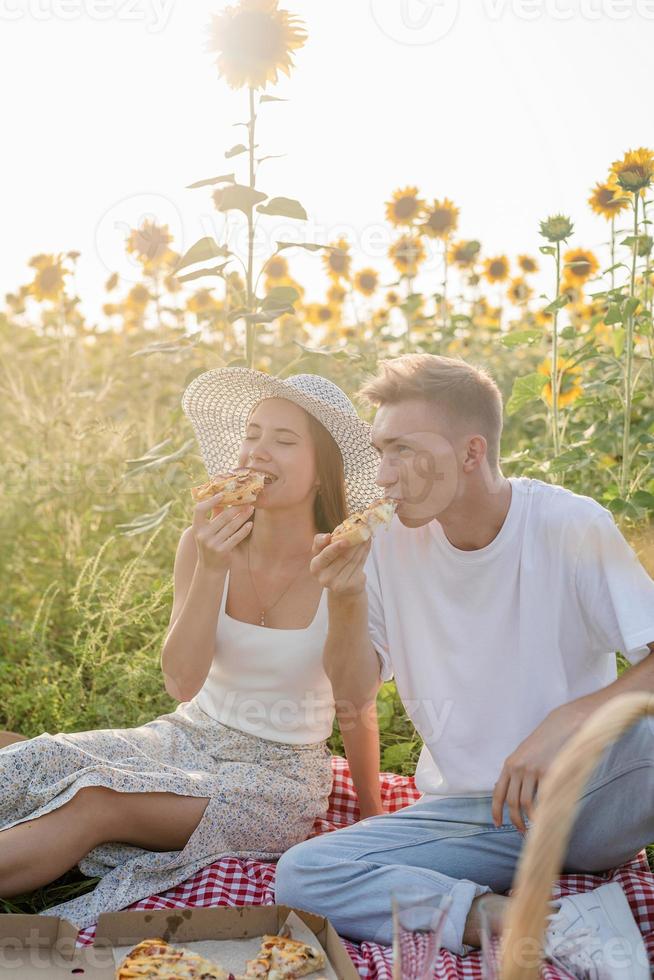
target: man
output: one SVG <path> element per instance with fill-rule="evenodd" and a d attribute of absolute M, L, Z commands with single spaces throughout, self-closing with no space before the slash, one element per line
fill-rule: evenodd
<path fill-rule="evenodd" d="M 276 900 L 327 915 L 341 933 L 357 940 L 391 941 L 390 893 L 395 889 L 413 885 L 436 901 L 445 893 L 453 897 L 442 944 L 458 954 L 480 944 L 479 897 L 487 892 L 502 893 L 510 888 L 539 783 L 560 748 L 598 706 L 620 693 L 654 689 L 654 585 L 604 507 L 589 498 L 528 478 L 504 478 L 498 465 L 503 409 L 500 392 L 488 374 L 461 361 L 421 353 L 388 361 L 361 392 L 377 409 L 371 436 L 380 458 L 377 482 L 398 507 L 389 531 L 362 545 L 329 544 L 328 534 L 317 541 L 312 569 L 328 592 L 330 624 L 324 660 L 338 700 L 339 689 L 358 690 L 356 711 L 369 712 L 381 683 L 394 675 L 400 696 L 424 744 L 415 776 L 422 799 L 397 813 L 375 815 L 353 826 L 297 845 L 279 859 Z M 606 754 L 583 795 L 566 861 L 566 870 L 600 871 L 623 863 L 654 839 L 654 731 L 645 719 Z M 608 977 L 649 977 L 644 945 L 620 887 L 614 884 L 563 900 L 548 929 L 549 945 L 583 925 L 597 934 L 567 958 L 568 968 Z M 606 948 L 622 936 L 623 965 L 608 962 Z M 615 650 L 621 650 L 632 665 L 618 680 Z M 498 894 L 495 901 L 501 915 L 508 899 Z"/>

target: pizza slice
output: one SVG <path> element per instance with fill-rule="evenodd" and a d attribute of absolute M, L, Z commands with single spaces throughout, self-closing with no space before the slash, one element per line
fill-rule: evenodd
<path fill-rule="evenodd" d="M 133 948 L 117 969 L 116 980 L 235 980 L 234 975 L 203 957 L 184 949 L 170 945 L 165 940 L 156 938 L 143 941 Z"/>
<path fill-rule="evenodd" d="M 263 935 L 259 955 L 247 963 L 244 978 L 264 977 L 268 980 L 291 980 L 308 975 L 322 968 L 326 961 L 324 953 L 320 950 L 305 943 L 280 935 Z"/>
<path fill-rule="evenodd" d="M 258 494 L 263 490 L 266 480 L 266 475 L 261 472 L 246 468 L 239 468 L 225 475 L 216 475 L 202 485 L 191 488 L 191 495 L 196 502 L 208 499 L 216 494 L 221 493 L 220 506 L 235 506 L 255 502 Z M 215 517 L 215 508 L 211 514 Z"/>
<path fill-rule="evenodd" d="M 378 529 L 383 526 L 388 527 L 395 512 L 396 501 L 386 498 L 380 498 L 359 513 L 352 515 L 334 529 L 331 536 L 331 543 L 344 540 L 350 544 L 355 545 L 366 541 L 375 534 Z"/>

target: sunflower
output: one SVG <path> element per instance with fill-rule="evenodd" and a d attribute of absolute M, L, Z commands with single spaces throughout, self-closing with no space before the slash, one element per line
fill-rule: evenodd
<path fill-rule="evenodd" d="M 593 252 L 579 248 L 567 251 L 564 255 L 564 279 L 573 284 L 580 285 L 584 283 L 598 271 L 599 267 L 599 263 Z"/>
<path fill-rule="evenodd" d="M 611 172 L 622 189 L 635 193 L 646 187 L 649 187 L 654 176 L 654 153 L 649 149 L 642 147 L 636 150 L 631 150 L 626 153 L 622 160 L 616 161 L 612 164 Z"/>
<path fill-rule="evenodd" d="M 386 293 L 385 300 L 389 306 L 396 306 L 401 302 L 401 298 L 399 294 L 394 290 L 390 290 Z"/>
<path fill-rule="evenodd" d="M 349 252 L 349 244 L 344 238 L 340 238 L 337 242 L 331 244 L 330 248 L 323 254 L 322 259 L 326 270 L 331 279 L 337 281 L 342 278 L 349 281 L 350 276 L 351 256 Z"/>
<path fill-rule="evenodd" d="M 421 231 L 428 236 L 439 239 L 446 239 L 456 228 L 458 224 L 458 217 L 460 209 L 455 206 L 453 202 L 445 197 L 442 201 L 436 200 L 427 210 L 426 220 L 421 225 Z"/>
<path fill-rule="evenodd" d="M 135 254 L 146 270 L 151 272 L 170 261 L 171 251 L 169 244 L 173 237 L 169 234 L 167 225 L 159 226 L 150 220 L 145 220 L 140 227 L 131 231 L 127 241 L 126 248 L 128 252 Z"/>
<path fill-rule="evenodd" d="M 486 259 L 484 263 L 484 275 L 489 283 L 502 282 L 508 278 L 509 272 L 509 263 L 506 256 L 503 255 Z"/>
<path fill-rule="evenodd" d="M 151 298 L 149 291 L 143 284 L 138 283 L 130 289 L 125 301 L 125 308 L 130 311 L 137 313 L 142 313 Z"/>
<path fill-rule="evenodd" d="M 216 300 L 210 289 L 205 288 L 196 291 L 187 301 L 186 305 L 186 309 L 190 312 L 197 314 L 205 314 L 218 311 L 222 309 L 222 303 Z"/>
<path fill-rule="evenodd" d="M 516 305 L 520 305 L 526 303 L 533 294 L 532 289 L 523 277 L 518 277 L 511 280 L 507 293 L 509 299 Z"/>
<path fill-rule="evenodd" d="M 264 264 L 264 273 L 267 280 L 274 282 L 287 279 L 289 275 L 289 268 L 287 260 L 283 257 L 278 255 L 274 255 Z"/>
<path fill-rule="evenodd" d="M 386 219 L 395 226 L 409 225 L 424 211 L 425 201 L 418 197 L 418 188 L 412 186 L 394 191 L 391 201 L 386 202 Z"/>
<path fill-rule="evenodd" d="M 307 35 L 302 21 L 287 11 L 278 9 L 278 0 L 241 0 L 236 5 L 227 7 L 217 15 L 213 15 L 210 30 L 211 37 L 205 50 L 218 53 L 216 63 L 220 74 L 232 89 L 237 89 L 246 86 L 256 89 L 264 88 L 268 83 L 277 83 L 279 70 L 288 76 L 293 65 L 292 52 L 305 44 Z"/>
<path fill-rule="evenodd" d="M 624 210 L 629 207 L 629 200 L 623 193 L 615 177 L 611 173 L 605 182 L 597 182 L 588 200 L 589 205 L 593 211 L 609 220 Z"/>
<path fill-rule="evenodd" d="M 305 313 L 307 321 L 314 325 L 328 325 L 332 323 L 337 319 L 339 311 L 332 305 L 328 303 L 311 303 L 306 308 Z"/>
<path fill-rule="evenodd" d="M 481 242 L 474 240 L 469 241 L 460 241 L 452 244 L 448 251 L 448 261 L 460 268 L 468 268 L 472 267 L 481 249 Z"/>
<path fill-rule="evenodd" d="M 392 244 L 388 254 L 399 273 L 403 276 L 413 278 L 417 273 L 419 265 L 425 260 L 426 256 L 424 247 L 420 239 L 411 235 L 403 235 Z"/>
<path fill-rule="evenodd" d="M 372 268 L 365 268 L 356 273 L 354 280 L 354 288 L 359 292 L 366 296 L 372 296 L 375 292 L 378 286 L 378 273 Z"/>
<path fill-rule="evenodd" d="M 582 372 L 582 367 L 568 359 L 558 357 L 557 362 L 559 377 L 559 390 L 558 403 L 561 408 L 575 401 L 583 392 L 583 387 L 579 380 L 579 376 Z M 538 372 L 547 376 L 548 380 L 542 390 L 542 396 L 549 406 L 553 404 L 552 394 L 551 375 L 552 359 L 549 355 L 538 367 Z"/>
<path fill-rule="evenodd" d="M 540 223 L 540 234 L 551 242 L 559 242 L 568 238 L 572 233 L 574 229 L 573 223 L 569 217 L 561 214 L 557 214 L 549 217 Z"/>
<path fill-rule="evenodd" d="M 38 301 L 47 300 L 58 301 L 63 294 L 65 286 L 64 277 L 65 271 L 62 266 L 60 257 L 55 257 L 54 255 L 41 253 L 31 259 L 28 264 L 37 270 L 33 281 L 29 287 L 29 291 Z"/>
<path fill-rule="evenodd" d="M 330 305 L 339 305 L 343 303 L 347 295 L 346 291 L 342 286 L 335 282 L 327 289 L 326 297 Z"/>
<path fill-rule="evenodd" d="M 574 281 L 564 276 L 560 285 L 560 295 L 566 297 L 568 306 L 573 306 L 583 301 L 583 282 Z"/>
<path fill-rule="evenodd" d="M 536 273 L 540 268 L 536 259 L 526 254 L 522 254 L 518 256 L 517 261 L 519 267 L 524 273 L 529 274 Z"/>

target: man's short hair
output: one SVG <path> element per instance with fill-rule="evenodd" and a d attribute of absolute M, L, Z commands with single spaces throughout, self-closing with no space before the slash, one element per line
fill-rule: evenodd
<path fill-rule="evenodd" d="M 499 465 L 500 442 L 503 422 L 502 395 L 497 385 L 486 369 L 475 367 L 461 359 L 423 353 L 405 355 L 381 362 L 378 374 L 366 381 L 359 395 L 372 405 L 379 406 L 410 400 L 424 400 L 438 406 L 450 420 L 473 426 L 487 441 L 487 459 L 491 469 L 496 470 Z"/>

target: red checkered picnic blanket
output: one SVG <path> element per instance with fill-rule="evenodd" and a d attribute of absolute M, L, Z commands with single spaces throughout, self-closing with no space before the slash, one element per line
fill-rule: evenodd
<path fill-rule="evenodd" d="M 162 894 L 149 897 L 132 904 L 129 909 L 168 909 L 184 907 L 270 905 L 275 903 L 274 888 L 275 864 L 229 858 L 225 858 L 199 871 L 176 887 Z M 631 862 L 602 876 L 580 875 L 567 875 L 560 878 L 557 893 L 563 895 L 592 889 L 609 880 L 618 881 L 626 894 L 635 917 L 643 933 L 650 959 L 654 965 L 654 880 L 644 851 Z M 327 818 L 316 820 L 311 837 L 355 823 L 359 818 L 357 802 L 346 761 L 339 757 L 333 757 L 334 782 Z M 392 980 L 391 948 L 372 943 L 356 944 L 344 939 L 345 945 L 361 977 L 371 980 Z M 482 975 L 479 952 L 460 958 L 445 949 L 440 956 L 435 976 L 442 980 L 480 980 Z M 420 796 L 411 777 L 385 773 L 381 777 L 382 802 L 385 810 L 391 812 L 415 802 Z M 93 942 L 96 926 L 90 926 L 79 933 L 78 945 L 87 945 Z M 564 974 L 549 966 L 544 966 L 542 975 L 544 980 L 562 980 Z"/>

